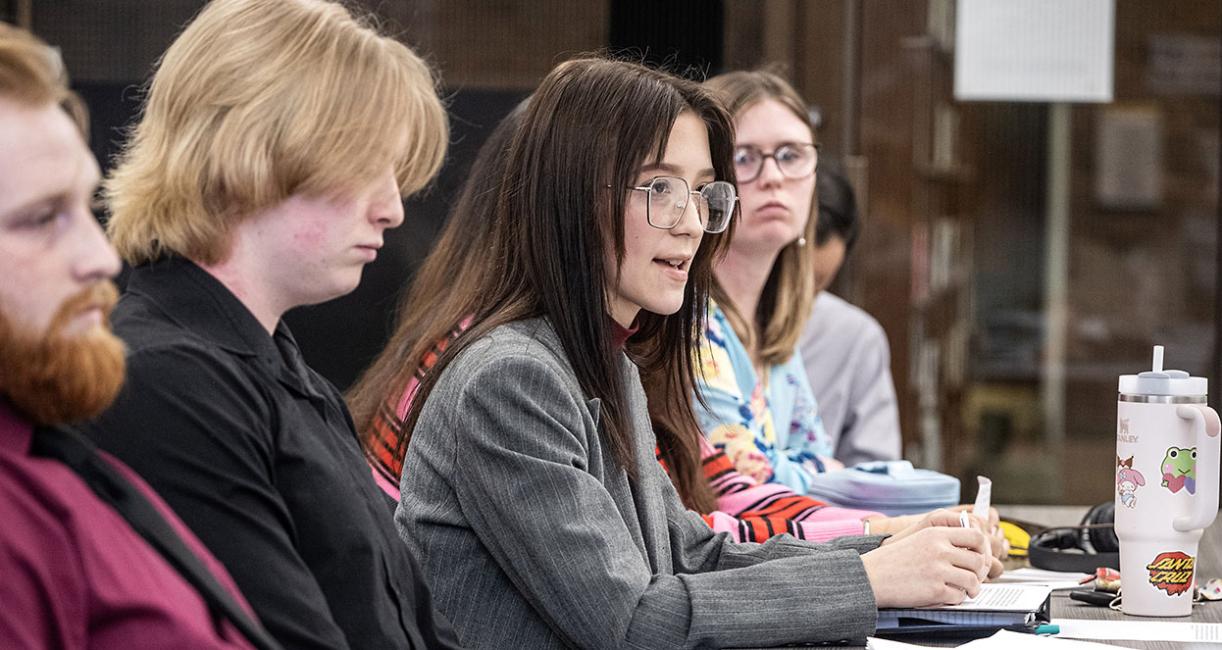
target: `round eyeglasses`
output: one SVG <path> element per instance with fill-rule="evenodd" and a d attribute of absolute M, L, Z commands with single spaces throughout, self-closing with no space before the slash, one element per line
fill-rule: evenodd
<path fill-rule="evenodd" d="M 817 166 L 819 146 L 815 144 L 799 143 L 784 143 L 769 153 L 765 153 L 759 148 L 753 145 L 744 145 L 736 147 L 734 151 L 734 163 L 738 182 L 743 183 L 751 182 L 758 178 L 767 159 L 772 158 L 783 176 L 792 179 L 806 178 L 814 172 Z"/>
<path fill-rule="evenodd" d="M 687 208 L 689 197 L 694 196 L 697 213 L 701 224 L 706 232 L 719 233 L 726 230 L 734 213 L 737 198 L 735 188 L 730 182 L 716 181 L 705 184 L 697 191 L 692 191 L 686 179 L 670 176 L 658 176 L 643 185 L 628 188 L 648 193 L 646 220 L 651 226 L 662 229 L 671 229 L 680 223 Z"/>

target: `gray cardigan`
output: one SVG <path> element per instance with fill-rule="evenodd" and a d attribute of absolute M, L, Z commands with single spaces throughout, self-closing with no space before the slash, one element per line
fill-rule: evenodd
<path fill-rule="evenodd" d="M 826 291 L 817 296 L 798 345 L 813 394 L 817 400 L 820 414 L 826 431 L 831 437 L 835 458 L 848 465 L 875 460 L 898 460 L 901 456 L 901 435 L 897 398 L 891 371 L 889 342 L 881 325 L 865 311 Z"/>
<path fill-rule="evenodd" d="M 438 607 L 453 624 L 464 646 L 475 648 L 671 648 L 774 645 L 795 642 L 862 638 L 875 630 L 876 607 L 859 554 L 877 547 L 880 537 L 843 538 L 824 545 L 805 543 L 783 534 L 763 544 L 735 543 L 712 531 L 697 514 L 687 511 L 654 455 L 655 442 L 637 369 L 622 353 L 620 361 L 627 391 L 626 420 L 634 430 L 638 480 L 630 481 L 598 434 L 599 400 L 585 398 L 556 335 L 545 319 L 535 319 L 502 326 L 464 350 L 444 371 L 423 409 L 408 450 L 395 520 L 404 539 L 421 561 Z"/>

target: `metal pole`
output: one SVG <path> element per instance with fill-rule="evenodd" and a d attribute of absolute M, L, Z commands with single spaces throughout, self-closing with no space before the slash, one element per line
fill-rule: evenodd
<path fill-rule="evenodd" d="M 843 157 L 847 158 L 858 153 L 857 120 L 859 97 L 859 62 L 861 6 L 860 0 L 846 0 L 843 13 L 842 90 L 842 100 L 839 118 L 842 126 L 841 144 Z"/>
<path fill-rule="evenodd" d="M 1045 257 L 1045 351 L 1042 366 L 1042 383 L 1045 437 L 1051 462 L 1058 462 L 1062 455 L 1066 430 L 1065 415 L 1066 383 L 1066 348 L 1068 320 L 1069 247 L 1070 233 L 1071 119 L 1071 105 L 1064 103 L 1051 103 L 1049 107 L 1049 121 L 1047 151 L 1046 241 Z"/>

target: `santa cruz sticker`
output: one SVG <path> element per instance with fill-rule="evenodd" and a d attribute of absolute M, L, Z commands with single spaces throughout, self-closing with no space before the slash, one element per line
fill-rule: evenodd
<path fill-rule="evenodd" d="M 1158 589 L 1164 590 L 1168 595 L 1175 596 L 1188 591 L 1192 584 L 1194 569 L 1194 558 L 1181 552 L 1168 552 L 1159 554 L 1146 568 L 1150 571 L 1149 582 Z"/>

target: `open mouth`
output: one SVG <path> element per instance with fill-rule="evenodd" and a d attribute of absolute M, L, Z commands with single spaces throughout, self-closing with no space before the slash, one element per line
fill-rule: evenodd
<path fill-rule="evenodd" d="M 654 263 L 659 264 L 678 271 L 687 271 L 690 265 L 690 258 L 654 258 Z"/>

